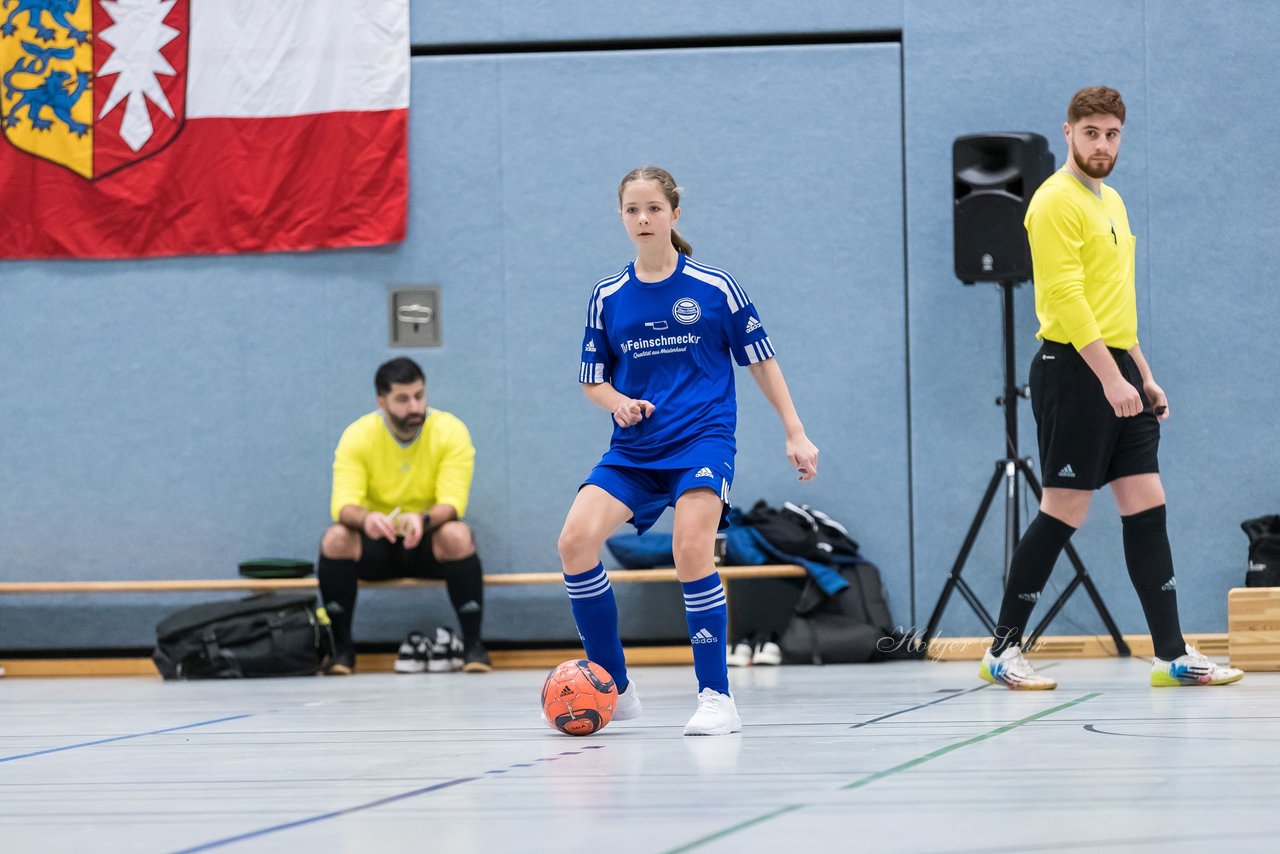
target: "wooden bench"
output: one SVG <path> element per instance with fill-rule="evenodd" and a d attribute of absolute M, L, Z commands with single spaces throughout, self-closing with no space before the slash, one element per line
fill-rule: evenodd
<path fill-rule="evenodd" d="M 0 582 L 0 596 L 31 594 L 161 593 L 263 592 L 317 589 L 318 580 L 314 576 L 288 579 L 257 579 L 253 578 L 68 581 L 30 581 Z M 5 663 L 9 676 L 156 675 L 150 659 L 7 659 Z M 577 648 L 527 650 L 493 650 L 492 655 L 496 667 L 548 667 L 583 653 Z M 726 589 L 726 600 L 734 582 L 755 579 L 804 578 L 807 573 L 799 565 L 721 566 L 718 571 Z M 635 664 L 688 664 L 693 660 L 688 646 L 628 648 L 628 660 Z M 485 587 L 503 587 L 534 584 L 563 584 L 561 572 L 489 573 L 484 576 Z M 609 575 L 611 584 L 677 582 L 675 569 L 668 569 L 613 570 Z M 361 588 L 373 589 L 443 586 L 443 580 L 406 578 L 383 581 L 360 581 Z M 360 654 L 358 669 L 363 672 L 391 671 L 395 654 Z"/>
<path fill-rule="evenodd" d="M 0 582 L 0 594 L 126 593 L 167 592 L 211 592 L 240 591 L 259 592 L 316 588 L 318 583 L 314 575 L 303 578 L 277 579 L 260 579 L 240 577 L 221 579 L 119 580 L 81 581 L 34 581 Z M 803 577 L 807 572 L 794 564 L 720 567 L 718 571 L 723 581 L 765 578 Z M 484 576 L 485 586 L 513 586 L 531 584 L 563 584 L 561 572 L 530 572 L 526 573 L 491 573 Z M 671 582 L 677 581 L 675 569 L 615 570 L 609 573 L 610 583 Z M 387 588 L 443 585 L 439 580 L 406 578 L 383 581 L 360 581 L 361 588 Z"/>

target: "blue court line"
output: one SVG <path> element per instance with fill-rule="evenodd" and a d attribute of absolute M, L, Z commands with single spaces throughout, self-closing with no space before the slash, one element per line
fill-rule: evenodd
<path fill-rule="evenodd" d="M 252 717 L 252 714 L 242 714 L 196 723 L 146 732 L 113 737 L 36 751 L 5 757 L 0 757 L 0 763 L 102 744 L 185 730 L 230 721 Z"/>
<path fill-rule="evenodd" d="M 272 833 L 342 816 L 444 789 L 485 778 L 478 776 L 471 776 L 452 780 L 380 799 L 366 803 L 233 836 L 174 852 L 174 854 L 190 854 L 243 841 Z M 605 745 L 590 745 L 575 751 L 562 751 L 558 756 L 572 756 L 581 755 L 584 751 L 604 749 Z M 489 770 L 485 774 L 497 774 L 506 773 L 509 768 L 535 767 L 534 763 L 513 763 L 505 769 Z M 541 757 L 534 762 L 555 761 L 558 757 Z"/>
<path fill-rule="evenodd" d="M 947 696 L 928 702 L 882 715 L 850 726 L 851 729 L 863 727 L 886 720 L 893 717 L 940 703 L 971 693 L 991 687 L 990 683 L 952 693 Z"/>
<path fill-rule="evenodd" d="M 391 796 L 363 804 L 265 828 L 225 838 L 175 852 L 175 854 L 191 854 L 259 837 L 268 834 L 338 817 L 439 790 L 480 779 L 476 777 L 465 777 Z"/>

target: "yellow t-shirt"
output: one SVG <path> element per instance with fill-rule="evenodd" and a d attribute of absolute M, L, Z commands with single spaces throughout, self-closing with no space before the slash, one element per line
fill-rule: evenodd
<path fill-rule="evenodd" d="M 424 513 L 437 504 L 448 504 L 455 508 L 460 519 L 465 515 L 474 466 L 475 450 L 468 431 L 460 419 L 445 411 L 429 408 L 418 437 L 408 446 L 401 445 L 387 427 L 380 409 L 363 416 L 345 429 L 334 454 L 331 516 L 336 522 L 343 506 L 350 504 L 365 507 L 376 512 L 389 513 L 398 507 L 404 512 Z"/>
<path fill-rule="evenodd" d="M 1138 343 L 1134 270 L 1136 237 L 1131 232 L 1124 203 L 1116 191 L 1103 183 L 1101 199 L 1064 167 L 1046 180 L 1033 196 L 1024 221 L 1032 255 L 1036 313 L 1041 325 L 1036 337 L 1072 345 L 1078 350 L 1101 337 L 1107 346 L 1128 350 Z"/>

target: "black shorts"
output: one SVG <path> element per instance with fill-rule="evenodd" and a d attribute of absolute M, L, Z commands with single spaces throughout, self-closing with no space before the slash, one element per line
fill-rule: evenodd
<path fill-rule="evenodd" d="M 1036 421 L 1043 485 L 1047 487 L 1094 490 L 1120 477 L 1158 472 L 1159 423 L 1144 392 L 1140 371 L 1127 351 L 1109 348 L 1123 376 L 1138 389 L 1143 401 L 1143 413 L 1125 418 L 1116 417 L 1095 374 L 1073 346 L 1045 340 L 1033 360 L 1029 374 L 1032 408 Z"/>
<path fill-rule="evenodd" d="M 430 536 L 426 534 L 415 549 L 406 549 L 401 538 L 393 542 L 385 539 L 373 540 L 361 532 L 362 556 L 356 567 L 357 577 L 362 580 L 374 581 L 401 578 L 415 578 L 444 579 L 446 574 L 433 552 Z"/>

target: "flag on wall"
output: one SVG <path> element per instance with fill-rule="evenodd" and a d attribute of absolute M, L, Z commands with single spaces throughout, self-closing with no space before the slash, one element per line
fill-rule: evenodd
<path fill-rule="evenodd" d="M 403 240 L 407 214 L 407 117 L 409 86 L 409 42 L 407 0 L 3 0 L 0 11 L 0 258 L 108 258 L 294 250 L 375 245 Z"/>

